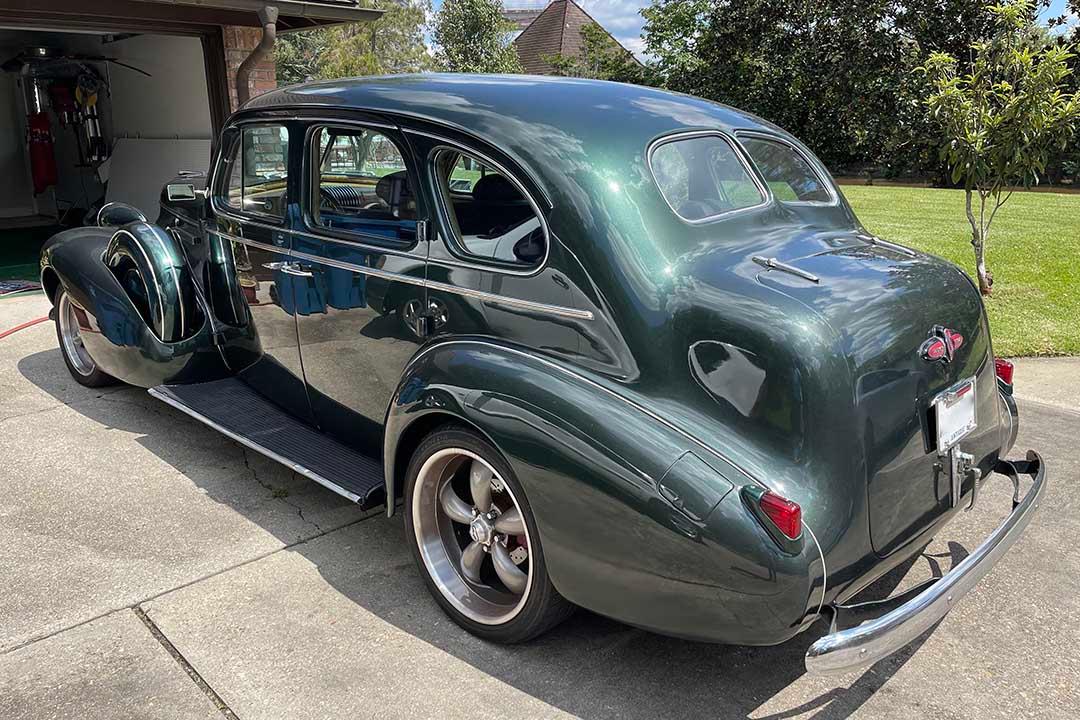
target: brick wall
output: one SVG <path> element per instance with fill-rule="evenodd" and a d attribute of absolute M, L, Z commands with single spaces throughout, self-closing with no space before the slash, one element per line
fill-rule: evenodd
<path fill-rule="evenodd" d="M 258 44 L 262 36 L 261 28 L 232 26 L 225 26 L 223 30 L 224 46 L 231 105 L 232 110 L 236 110 L 238 106 L 235 82 L 236 71 L 243 61 Z M 250 73 L 250 93 L 252 97 L 277 88 L 276 75 L 273 55 L 271 54 L 260 62 Z"/>

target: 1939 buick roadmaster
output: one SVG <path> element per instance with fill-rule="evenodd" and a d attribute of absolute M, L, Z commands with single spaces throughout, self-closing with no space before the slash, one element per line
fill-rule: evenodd
<path fill-rule="evenodd" d="M 577 605 L 642 628 L 690 639 L 745 645 L 781 644 L 826 616 L 832 628 L 807 651 L 806 668 L 823 674 L 866 666 L 903 647 L 937 622 L 1001 557 L 1025 529 L 1046 485 L 1039 454 L 1008 460 L 1018 430 L 1010 364 L 995 358 L 980 294 L 958 267 L 867 234 L 819 161 L 798 140 L 763 120 L 722 105 L 646 88 L 572 79 L 436 75 L 325 82 L 284 88 L 257 98 L 230 117 L 206 177 L 181 176 L 164 188 L 156 224 L 123 204 L 103 207 L 97 226 L 64 231 L 46 245 L 40 263 L 65 363 L 80 384 L 129 383 L 361 505 L 400 509 L 420 571 L 437 603 L 463 628 L 492 641 L 521 642 L 551 628 Z M 996 473 L 1013 482 L 1013 507 L 1001 525 L 948 574 L 889 599 L 859 603 L 858 592 L 920 551 L 956 514 L 975 506 L 981 483 Z"/>

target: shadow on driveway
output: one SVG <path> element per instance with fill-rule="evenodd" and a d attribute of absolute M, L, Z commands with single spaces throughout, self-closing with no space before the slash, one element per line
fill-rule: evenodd
<path fill-rule="evenodd" d="M 341 594 L 378 617 L 543 702 L 579 716 L 657 717 L 657 708 L 678 709 L 679 715 L 735 717 L 775 720 L 808 714 L 819 720 L 845 718 L 860 707 L 904 665 L 932 633 L 933 628 L 907 648 L 867 670 L 846 687 L 826 679 L 805 678 L 791 700 L 794 706 L 764 716 L 756 710 L 804 676 L 803 657 L 809 645 L 827 630 L 824 620 L 782 646 L 753 648 L 704 644 L 659 636 L 581 610 L 556 629 L 526 645 L 498 646 L 481 642 L 445 620 L 424 587 L 406 546 L 400 513 L 389 521 L 381 514 L 363 521 L 401 539 L 401 543 L 381 543 L 363 560 L 367 567 L 381 568 L 386 572 L 358 574 L 334 547 L 344 533 L 330 533 L 316 542 L 298 543 L 284 520 L 296 511 L 282 503 L 280 514 L 252 515 L 243 493 L 230 483 L 227 493 L 214 473 L 190 472 L 178 454 L 178 437 L 194 443 L 212 438 L 214 432 L 136 388 L 119 388 L 98 402 L 79 402 L 74 410 L 103 425 L 135 434 L 139 444 L 188 477 L 211 498 L 252 520 L 318 567 L 323 578 Z M 26 356 L 17 363 L 22 376 L 66 405 L 73 400 L 63 364 L 57 349 Z M 916 556 L 875 583 L 866 593 L 866 599 L 890 595 L 917 562 L 929 566 L 915 575 L 941 574 L 942 556 Z M 950 567 L 967 555 L 962 547 L 952 544 L 948 556 Z M 217 463 L 237 462 L 232 453 Z"/>

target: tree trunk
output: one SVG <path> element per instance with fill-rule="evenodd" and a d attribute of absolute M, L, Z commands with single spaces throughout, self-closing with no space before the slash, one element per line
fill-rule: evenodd
<path fill-rule="evenodd" d="M 972 229 L 972 238 L 971 242 L 975 253 L 977 279 L 980 292 L 983 296 L 989 296 L 991 292 L 991 282 L 985 259 L 985 251 L 986 229 L 983 224 L 982 220 L 985 210 L 985 198 L 980 195 L 980 201 L 981 205 L 979 218 L 975 217 L 972 207 L 972 197 L 974 192 L 970 189 L 966 189 L 966 213 Z"/>

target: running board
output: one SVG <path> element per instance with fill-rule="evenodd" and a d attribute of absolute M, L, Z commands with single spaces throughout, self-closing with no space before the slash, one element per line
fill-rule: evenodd
<path fill-rule="evenodd" d="M 238 378 L 232 377 L 204 383 L 177 385 L 161 385 L 148 389 L 150 394 L 251 449 L 262 454 L 311 479 L 367 509 L 386 502 L 382 463 L 331 438 L 282 410 Z"/>

